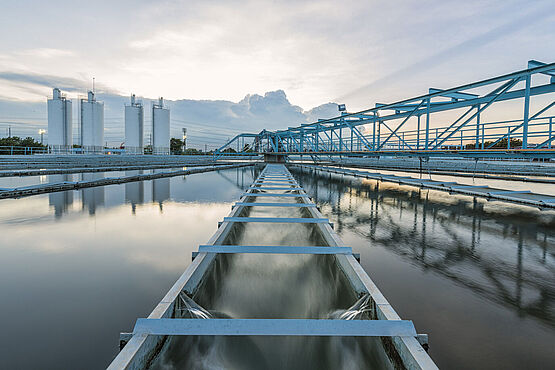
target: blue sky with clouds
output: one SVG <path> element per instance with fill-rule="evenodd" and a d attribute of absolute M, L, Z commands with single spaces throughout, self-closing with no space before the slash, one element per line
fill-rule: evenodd
<path fill-rule="evenodd" d="M 44 103 L 53 86 L 62 86 L 72 99 L 90 87 L 92 78 L 96 78 L 98 90 L 109 97 L 134 93 L 149 98 L 163 96 L 173 101 L 182 100 L 194 101 L 221 100 L 223 105 L 237 104 L 247 95 L 264 97 L 265 92 L 283 90 L 291 103 L 285 115 L 282 108 L 273 110 L 272 125 L 283 122 L 283 127 L 311 118 L 309 110 L 328 102 L 344 102 L 351 111 L 373 106 L 375 102 L 392 101 L 423 93 L 431 86 L 445 88 L 525 68 L 529 58 L 553 63 L 555 56 L 555 1 L 453 1 L 449 0 L 385 1 L 181 1 L 177 0 L 145 1 L 41 1 L 3 1 L 0 17 L 0 99 L 0 128 L 13 118 L 40 125 L 45 121 L 31 117 L 11 117 L 18 112 L 3 107 L 16 105 L 20 102 Z M 208 109 L 201 114 L 175 117 L 184 121 L 212 120 L 232 131 L 231 122 L 249 121 L 254 131 L 264 127 L 264 116 L 248 112 L 255 120 L 244 120 L 235 113 L 223 118 L 216 112 L 212 118 Z M 119 115 L 106 117 L 116 122 Z"/>

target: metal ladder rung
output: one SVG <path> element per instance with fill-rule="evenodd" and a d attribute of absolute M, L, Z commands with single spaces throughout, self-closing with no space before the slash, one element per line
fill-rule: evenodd
<path fill-rule="evenodd" d="M 339 247 L 317 246 L 250 246 L 228 245 L 200 245 L 198 249 L 199 253 L 255 253 L 284 254 L 352 254 L 352 247 Z"/>
<path fill-rule="evenodd" d="M 258 223 L 329 223 L 329 220 L 326 218 L 294 218 L 272 217 L 224 217 L 223 222 L 234 222 L 251 223 L 249 222 Z"/>

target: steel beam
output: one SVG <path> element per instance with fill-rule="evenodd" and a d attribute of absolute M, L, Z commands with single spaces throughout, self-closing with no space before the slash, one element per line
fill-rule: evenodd
<path fill-rule="evenodd" d="M 199 253 L 223 253 L 236 254 L 245 253 L 268 254 L 352 254 L 352 249 L 348 247 L 310 246 L 248 246 L 226 245 L 202 245 L 198 248 Z"/>
<path fill-rule="evenodd" d="M 137 320 L 133 331 L 133 335 L 188 335 L 245 336 L 357 336 L 366 337 L 370 336 L 377 337 L 389 336 L 402 337 L 416 337 L 417 333 L 412 322 L 408 320 L 337 320 L 315 319 L 152 319 L 142 318 Z"/>

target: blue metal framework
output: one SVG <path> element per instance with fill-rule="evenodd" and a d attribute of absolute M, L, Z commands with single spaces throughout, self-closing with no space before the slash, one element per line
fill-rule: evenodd
<path fill-rule="evenodd" d="M 397 154 L 430 156 L 451 154 L 476 157 L 485 156 L 511 156 L 554 157 L 555 151 L 552 147 L 555 136 L 553 129 L 554 116 L 545 115 L 555 104 L 554 99 L 536 112 L 530 113 L 531 96 L 555 93 L 555 63 L 548 64 L 532 60 L 528 62 L 528 69 L 444 90 L 430 87 L 428 94 L 388 104 L 376 103 L 376 107 L 349 114 L 341 104 L 340 116 L 273 132 L 264 130 L 258 134 L 247 133 L 239 134 L 216 151 L 217 157 L 230 153 L 236 154 L 235 149 L 242 154 L 255 154 L 270 153 L 288 155 L 308 155 L 318 160 L 320 156 L 345 155 L 386 155 Z M 480 118 L 494 103 L 523 99 L 523 118 L 493 122 L 481 122 Z M 431 120 L 434 113 L 454 111 L 460 109 L 465 109 L 452 123 L 432 127 Z M 532 85 L 532 75 L 536 81 Z M 415 127 L 409 128 L 410 123 Z"/>

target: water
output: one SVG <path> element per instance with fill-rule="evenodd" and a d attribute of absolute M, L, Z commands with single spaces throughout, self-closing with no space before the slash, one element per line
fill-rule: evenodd
<path fill-rule="evenodd" d="M 94 188 L 0 201 L 0 314 L 2 325 L 0 337 L 0 369 L 52 369 L 69 368 L 92 369 L 105 368 L 119 351 L 119 332 L 131 331 L 137 317 L 146 317 L 191 262 L 191 253 L 217 230 L 217 222 L 228 214 L 232 204 L 253 180 L 252 169 L 239 169 Z"/>
<path fill-rule="evenodd" d="M 0 201 L 0 312 L 3 330 L 0 340 L 0 368 L 105 368 L 117 353 L 119 331 L 130 331 L 137 317 L 146 317 L 191 261 L 191 252 L 208 240 L 232 205 L 257 174 L 250 169 L 239 169 L 35 196 Z M 472 198 L 384 183 L 336 175 L 291 170 L 348 245 L 361 255 L 362 265 L 402 318 L 413 320 L 418 332 L 430 334 L 430 355 L 441 368 L 550 368 L 555 360 L 551 346 L 555 341 L 555 212 Z M 330 270 L 328 256 L 239 255 L 218 258 L 227 279 L 193 300 L 203 309 L 217 317 L 281 317 L 352 317 L 364 310 L 364 304 L 350 295 L 341 279 Z M 179 349 L 188 348 L 188 355 L 170 351 L 154 365 L 184 366 L 261 368 L 356 368 L 362 364 L 377 367 L 386 364 L 375 342 L 349 338 L 299 338 L 282 342 L 279 338 L 241 338 L 187 337 L 175 342 Z M 292 232 L 274 224 L 245 224 L 238 227 L 227 244 L 262 245 L 324 245 L 310 225 L 288 225 L 300 228 Z M 286 208 L 253 207 L 250 216 L 307 217 L 304 209 Z M 257 197 L 254 202 L 295 202 L 294 198 Z M 254 302 L 250 298 L 255 295 L 262 297 Z M 283 286 L 292 287 L 285 295 Z"/>
<path fill-rule="evenodd" d="M 305 170 L 291 169 L 293 174 L 321 209 L 323 214 L 335 223 L 335 229 L 346 244 L 361 254 L 361 264 L 402 318 L 413 320 L 418 332 L 430 334 L 430 355 L 440 368 L 474 369 L 479 368 L 551 368 L 555 360 L 553 349 L 555 336 L 555 212 L 497 202 L 493 202 L 440 192 L 326 173 L 318 176 Z"/>
<path fill-rule="evenodd" d="M 334 256 L 321 255 L 226 254 L 217 256 L 216 267 L 209 274 L 204 285 L 194 297 L 199 306 L 207 309 L 216 317 L 262 319 L 322 319 L 342 317 L 346 319 L 363 314 L 356 296 L 345 277 L 336 266 Z M 339 368 L 362 369 L 388 369 L 392 367 L 378 338 L 284 337 L 170 337 L 150 368 L 159 369 L 201 368 L 206 369 L 335 369 Z M 230 245 L 326 245 L 315 226 L 303 224 L 236 223 L 224 243 Z M 240 216 L 263 217 L 311 217 L 306 209 L 295 208 L 255 207 L 244 209 Z M 276 201 L 295 202 L 295 198 L 275 197 Z M 272 190 L 266 192 L 289 193 L 284 190 Z M 252 197 L 254 201 L 269 198 Z"/>

